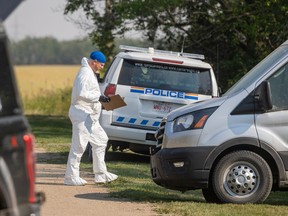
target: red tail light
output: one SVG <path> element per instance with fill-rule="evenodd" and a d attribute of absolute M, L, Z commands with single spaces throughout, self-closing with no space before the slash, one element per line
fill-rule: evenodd
<path fill-rule="evenodd" d="M 104 96 L 105 95 L 109 97 L 114 96 L 116 91 L 116 85 L 114 84 L 108 84 L 108 85 L 105 90 L 104 92 Z"/>
<path fill-rule="evenodd" d="M 35 180 L 35 160 L 33 148 L 34 148 L 34 136 L 31 134 L 27 134 L 23 136 L 23 138 L 25 145 L 26 163 L 26 167 L 28 175 L 29 187 L 29 202 L 31 203 L 35 203 L 36 201 L 34 186 Z"/>

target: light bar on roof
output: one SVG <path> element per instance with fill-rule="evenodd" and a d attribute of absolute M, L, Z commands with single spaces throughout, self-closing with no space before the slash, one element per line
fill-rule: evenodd
<path fill-rule="evenodd" d="M 120 49 L 127 51 L 131 51 L 140 52 L 146 53 L 150 50 L 148 48 L 134 47 L 132 46 L 120 45 L 119 48 Z"/>
<path fill-rule="evenodd" d="M 168 55 L 172 55 L 181 56 L 189 58 L 205 60 L 205 56 L 201 54 L 185 53 L 176 52 L 163 50 L 160 50 L 152 48 L 151 47 L 147 48 L 136 47 L 132 46 L 120 45 L 119 48 L 126 51 L 130 51 L 146 53 L 156 53 Z"/>

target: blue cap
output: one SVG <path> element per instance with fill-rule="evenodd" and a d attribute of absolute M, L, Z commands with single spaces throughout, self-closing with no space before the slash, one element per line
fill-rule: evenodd
<path fill-rule="evenodd" d="M 96 60 L 101 63 L 105 63 L 106 61 L 105 55 L 101 52 L 99 51 L 95 51 L 91 53 L 90 56 L 91 59 Z"/>

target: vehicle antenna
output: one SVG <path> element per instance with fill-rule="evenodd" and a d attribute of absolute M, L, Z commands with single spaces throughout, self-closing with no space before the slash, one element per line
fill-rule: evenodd
<path fill-rule="evenodd" d="M 184 45 L 186 36 L 183 36 L 183 40 L 181 50 L 181 56 L 183 53 L 184 49 Z"/>

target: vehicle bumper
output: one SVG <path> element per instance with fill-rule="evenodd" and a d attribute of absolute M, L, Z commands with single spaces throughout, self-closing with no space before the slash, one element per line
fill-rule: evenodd
<path fill-rule="evenodd" d="M 204 170 L 204 166 L 208 157 L 208 156 L 215 147 L 187 147 L 183 148 L 176 148 L 162 149 L 158 151 L 158 152 L 151 156 L 151 172 L 153 181 L 157 184 L 166 188 L 175 190 L 184 191 L 208 187 L 209 174 L 210 170 Z M 183 162 L 184 165 L 181 167 L 176 167 L 174 164 L 178 162 L 178 164 Z"/>
<path fill-rule="evenodd" d="M 110 140 L 119 141 L 130 143 L 142 144 L 145 145 L 149 146 L 153 145 L 154 147 L 156 144 L 156 140 L 154 135 L 157 129 L 153 130 L 146 130 L 145 128 L 141 129 L 126 126 L 122 126 L 116 125 L 111 124 L 110 116 L 107 113 L 106 115 L 103 111 L 101 118 L 100 119 L 100 123 L 102 127 L 105 131 Z"/>

